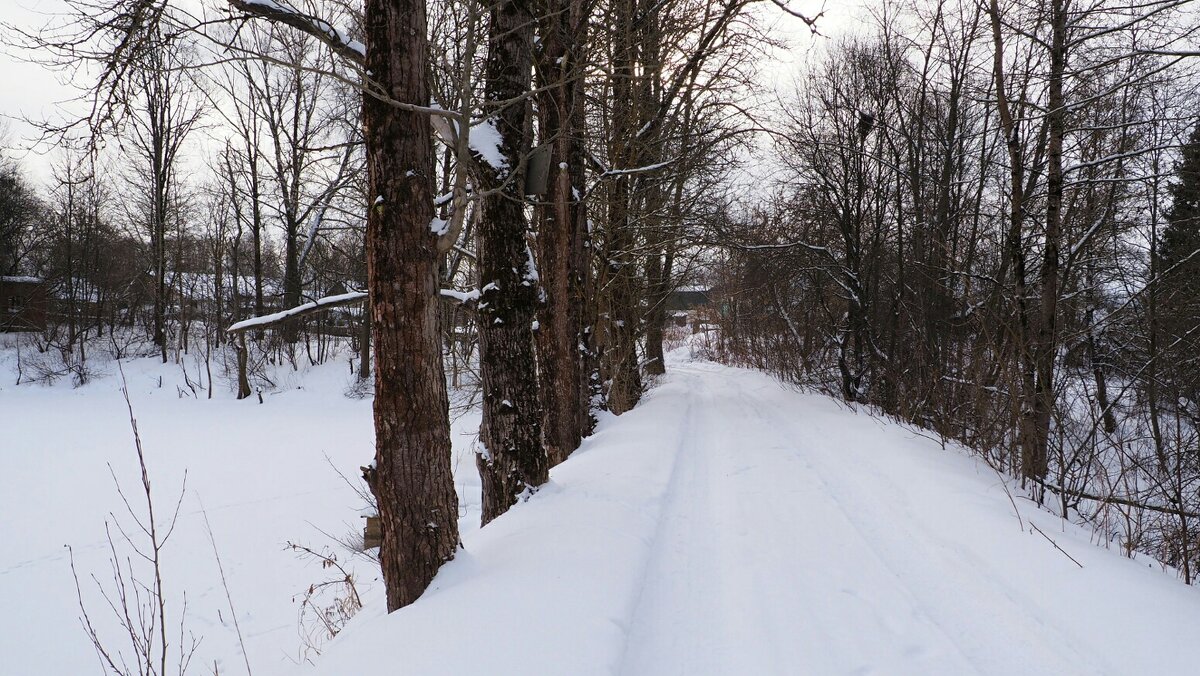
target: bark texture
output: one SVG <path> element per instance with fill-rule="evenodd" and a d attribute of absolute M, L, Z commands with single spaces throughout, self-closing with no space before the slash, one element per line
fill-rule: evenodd
<path fill-rule="evenodd" d="M 485 198 L 478 236 L 480 299 L 477 307 L 480 332 L 480 368 L 483 392 L 483 412 L 479 441 L 483 449 L 476 457 L 482 480 L 482 523 L 486 524 L 504 512 L 524 494 L 548 481 L 548 460 L 542 443 L 541 418 L 533 327 L 539 298 L 539 276 L 527 238 L 528 228 L 524 208 L 522 160 L 529 148 L 529 104 L 519 98 L 528 93 L 532 75 L 533 4 L 528 0 L 503 0 L 492 6 L 487 64 L 486 105 L 488 121 L 500 134 L 501 167 L 481 162 L 484 184 L 495 191 Z"/>
<path fill-rule="evenodd" d="M 547 194 L 537 208 L 539 269 L 545 300 L 539 313 L 537 340 L 541 392 L 545 394 L 543 431 L 547 455 L 552 466 L 561 462 L 578 447 L 586 424 L 585 392 L 580 386 L 582 363 L 581 336 L 582 306 L 588 302 L 583 285 L 577 282 L 578 275 L 587 270 L 588 262 L 582 255 L 582 242 L 576 218 L 580 216 L 572 180 L 575 145 L 580 144 L 580 130 L 575 125 L 582 118 L 575 113 L 581 87 L 582 56 L 572 12 L 573 0 L 543 0 L 540 6 L 541 51 L 538 62 L 538 84 L 542 91 L 538 98 L 541 142 L 551 144 L 550 181 Z"/>
<path fill-rule="evenodd" d="M 417 600 L 443 563 L 453 558 L 458 544 L 458 506 L 451 473 L 448 404 L 440 347 L 437 238 L 429 227 L 434 214 L 432 187 L 432 149 L 429 120 L 423 114 L 399 110 L 366 95 L 363 108 L 370 195 L 380 197 L 369 210 L 367 240 L 368 279 L 376 368 L 374 409 L 376 438 L 375 466 L 365 472 L 378 504 L 382 529 L 381 562 L 390 612 Z M 367 68 L 390 96 L 398 101 L 428 105 L 425 0 L 366 0 Z"/>
<path fill-rule="evenodd" d="M 601 374 L 607 385 L 606 406 L 618 416 L 633 408 L 642 394 L 641 374 L 638 367 L 637 340 L 640 319 L 638 277 L 636 252 L 637 242 L 632 211 L 633 191 L 629 177 L 620 177 L 608 183 L 608 215 L 600 287 L 603 291 L 599 306 L 604 333 L 597 338 L 601 349 Z M 642 81 L 636 69 L 637 1 L 633 0 L 618 0 L 611 11 L 620 18 L 612 56 L 612 126 L 609 159 L 614 168 L 636 168 L 641 160 L 639 134 L 643 130 L 638 123 L 638 86 Z"/>

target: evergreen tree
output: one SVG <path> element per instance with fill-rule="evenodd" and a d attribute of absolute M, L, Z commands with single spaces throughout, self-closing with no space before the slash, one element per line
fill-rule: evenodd
<path fill-rule="evenodd" d="M 20 251 L 22 243 L 30 234 L 29 230 L 32 224 L 37 203 L 34 193 L 16 167 L 0 167 L 0 275 L 18 274 L 21 261 Z"/>
<path fill-rule="evenodd" d="M 1195 401 L 1200 400 L 1200 272 L 1200 163 L 1200 125 L 1196 126 L 1182 150 L 1182 157 L 1175 170 L 1177 179 L 1169 187 L 1172 202 L 1167 214 L 1168 225 L 1163 230 L 1159 251 L 1164 315 L 1165 346 L 1175 366 L 1171 378 L 1176 381 L 1177 395 Z"/>
<path fill-rule="evenodd" d="M 1190 279 L 1194 280 L 1200 276 L 1200 256 L 1191 257 L 1200 247 L 1200 125 L 1196 126 L 1182 150 L 1182 158 L 1176 168 L 1176 179 L 1169 188 L 1173 201 L 1167 215 L 1169 224 L 1163 231 L 1160 252 L 1164 265 L 1163 270 L 1173 277 L 1178 276 L 1186 270 Z"/>

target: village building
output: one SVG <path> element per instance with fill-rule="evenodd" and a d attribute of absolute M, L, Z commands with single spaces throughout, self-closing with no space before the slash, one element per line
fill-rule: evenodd
<path fill-rule="evenodd" d="M 40 331 L 46 328 L 50 304 L 50 296 L 49 287 L 43 279 L 30 276 L 0 276 L 0 332 L 33 331 Z"/>

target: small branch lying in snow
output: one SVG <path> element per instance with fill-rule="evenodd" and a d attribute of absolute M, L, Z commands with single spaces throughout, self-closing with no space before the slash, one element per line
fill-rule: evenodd
<path fill-rule="evenodd" d="M 1039 533 L 1059 551 L 1063 554 L 1080 568 L 1084 568 L 1083 564 L 1082 564 L 1059 546 L 1054 540 L 1050 538 L 1039 528 L 1031 522 L 1031 528 Z"/>
<path fill-rule="evenodd" d="M 1018 520 L 1021 530 L 1024 531 L 1023 519 L 1020 514 L 1020 511 L 1010 490 L 1006 479 L 998 467 L 995 466 L 989 461 L 984 462 L 994 471 L 1000 483 L 1014 510 L 1014 514 Z"/>
<path fill-rule="evenodd" d="M 357 291 L 322 298 L 282 311 L 241 321 L 232 325 L 227 329 L 227 333 L 235 333 L 276 324 L 289 319 L 337 307 L 361 302 L 367 299 L 368 293 L 364 291 Z"/>
<path fill-rule="evenodd" d="M 1115 496 L 1106 497 L 1085 492 L 1067 489 L 1042 481 L 1038 481 L 1044 488 L 1059 494 L 1098 502 L 1104 504 L 1115 504 L 1138 509 L 1143 509 L 1159 513 L 1190 518 L 1200 518 L 1200 513 L 1192 512 L 1181 509 L 1150 504 L 1140 503 L 1134 500 Z"/>
<path fill-rule="evenodd" d="M 201 501 L 201 510 L 207 534 L 210 541 L 224 591 L 231 618 L 234 626 L 240 650 L 242 654 L 248 676 L 252 676 L 252 671 L 242 632 L 238 620 L 238 616 L 233 604 L 232 597 L 227 581 L 220 555 L 206 510 Z"/>

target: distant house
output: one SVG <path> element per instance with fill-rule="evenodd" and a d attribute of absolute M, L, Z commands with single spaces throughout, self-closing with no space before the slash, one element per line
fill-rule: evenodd
<path fill-rule="evenodd" d="M 708 286 L 686 286 L 674 290 L 667 296 L 665 309 L 669 313 L 692 310 L 710 305 L 711 300 L 710 296 L 711 290 Z"/>
<path fill-rule="evenodd" d="M 693 333 L 699 331 L 709 317 L 714 297 L 714 290 L 708 286 L 684 286 L 676 289 L 667 296 L 664 307 L 668 320 L 678 327 L 685 327 L 690 325 Z"/>
<path fill-rule="evenodd" d="M 48 285 L 41 278 L 26 276 L 0 276 L 0 332 L 39 331 L 46 329 L 51 297 Z"/>

